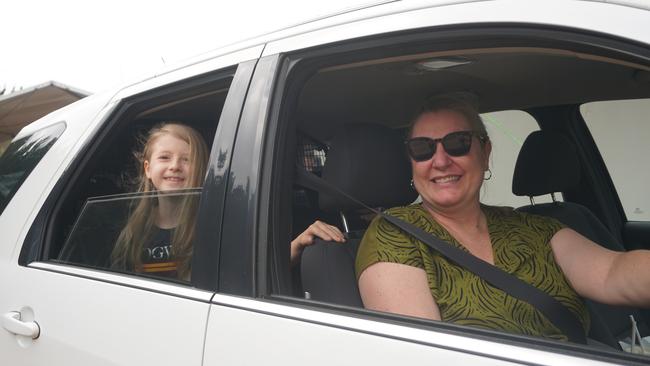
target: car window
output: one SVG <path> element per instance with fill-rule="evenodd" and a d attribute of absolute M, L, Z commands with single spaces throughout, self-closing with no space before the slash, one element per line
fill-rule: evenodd
<path fill-rule="evenodd" d="M 61 122 L 38 131 L 28 136 L 23 137 L 12 142 L 0 156 L 0 214 L 1 214 L 23 182 L 51 147 L 65 129 L 65 123 Z"/>
<path fill-rule="evenodd" d="M 44 257 L 52 261 L 185 283 L 191 281 L 191 267 L 198 206 L 206 174 L 210 150 L 233 75 L 231 70 L 200 79 L 184 87 L 173 87 L 132 97 L 107 120 L 107 133 L 96 137 L 73 165 L 74 176 L 68 180 L 50 218 L 48 229 L 50 234 L 44 250 Z"/>
<path fill-rule="evenodd" d="M 581 105 L 580 111 L 594 139 L 609 172 L 628 220 L 633 221 L 650 221 L 650 197 L 647 193 L 647 188 L 650 183 L 650 169 L 644 157 L 650 153 L 650 124 L 647 119 L 650 114 L 650 99 L 635 99 L 633 100 L 619 100 L 592 102 Z"/>
<path fill-rule="evenodd" d="M 523 142 L 530 133 L 539 129 L 537 122 L 529 113 L 519 110 L 508 110 L 481 114 L 492 143 L 492 149 L 490 167 L 492 173 L 490 179 L 484 182 L 481 194 L 481 201 L 486 204 L 500 206 L 518 207 L 530 204 L 530 199 L 526 197 L 516 196 L 512 193 L 512 180 L 517 158 Z M 550 202 L 553 198 L 549 195 L 534 198 L 536 203 Z M 561 200 L 561 194 L 557 194 L 555 200 Z"/>
<path fill-rule="evenodd" d="M 175 279 L 179 278 L 179 267 L 182 261 L 174 255 L 175 249 L 172 244 L 174 238 L 182 236 L 183 227 L 179 225 L 172 228 L 163 228 L 157 227 L 142 237 L 146 244 L 140 247 L 137 253 L 131 253 L 128 243 L 124 242 L 123 231 L 132 213 L 137 210 L 155 207 L 160 200 L 174 201 L 176 210 L 172 214 L 178 218 L 188 213 L 183 211 L 195 211 L 199 201 L 201 188 L 170 191 L 163 194 L 149 193 L 137 193 L 89 198 L 83 207 L 59 255 L 58 261 L 70 264 L 78 264 L 95 268 L 106 268 L 126 272 L 133 270 L 144 275 Z"/>

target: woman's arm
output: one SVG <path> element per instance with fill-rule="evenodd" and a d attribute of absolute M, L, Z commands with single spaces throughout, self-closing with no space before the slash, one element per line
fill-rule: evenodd
<path fill-rule="evenodd" d="M 342 232 L 336 227 L 317 220 L 291 242 L 290 247 L 291 265 L 293 266 L 299 262 L 301 254 L 305 247 L 313 244 L 315 238 L 317 237 L 323 240 L 328 241 L 345 242 L 345 238 Z"/>
<path fill-rule="evenodd" d="M 364 307 L 369 309 L 435 320 L 441 320 L 439 309 L 429 289 L 426 273 L 423 269 L 403 264 L 384 262 L 379 262 L 368 267 L 361 274 L 359 280 L 359 288 Z"/>
<path fill-rule="evenodd" d="M 575 290 L 582 296 L 604 303 L 615 305 L 622 305 L 646 307 L 650 306 L 650 250 L 638 250 L 627 252 L 618 252 L 607 249 L 595 243 L 573 230 L 566 228 L 557 232 L 552 238 L 550 243 L 556 261 Z"/>

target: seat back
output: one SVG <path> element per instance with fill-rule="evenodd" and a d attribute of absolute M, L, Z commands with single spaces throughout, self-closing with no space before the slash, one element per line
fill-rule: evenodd
<path fill-rule="evenodd" d="M 515 195 L 533 197 L 565 191 L 576 188 L 580 181 L 580 166 L 575 146 L 564 136 L 558 133 L 546 131 L 535 131 L 529 135 L 523 144 L 515 166 L 512 190 Z M 556 219 L 587 238 L 611 250 L 624 251 L 624 247 L 589 209 L 579 204 L 568 202 L 553 202 L 542 204 L 533 204 L 518 208 L 519 211 L 551 217 Z M 592 320 L 590 337 L 610 345 L 630 334 L 630 325 L 629 315 L 633 315 L 639 322 L 641 334 L 647 334 L 647 325 L 641 322 L 641 316 L 637 309 L 602 304 L 591 300 L 586 300 Z"/>
<path fill-rule="evenodd" d="M 349 238 L 344 244 L 315 239 L 315 243 L 304 250 L 301 259 L 301 277 L 303 289 L 308 297 L 313 300 L 327 302 L 356 307 L 363 307 L 356 282 L 355 265 L 356 254 L 361 238 Z"/>
<path fill-rule="evenodd" d="M 348 124 L 337 131 L 332 139 L 321 177 L 338 188 L 372 207 L 390 207 L 409 204 L 415 200 L 417 193 L 410 186 L 411 173 L 409 163 L 406 158 L 400 133 L 379 125 L 363 124 Z M 319 240 L 304 250 L 301 259 L 301 278 L 303 290 L 311 299 L 351 306 L 362 306 L 354 268 L 356 253 L 364 231 L 346 233 L 348 239 L 344 244 Z M 360 205 L 342 197 L 319 192 L 319 204 L 321 211 L 343 213 L 360 209 Z"/>

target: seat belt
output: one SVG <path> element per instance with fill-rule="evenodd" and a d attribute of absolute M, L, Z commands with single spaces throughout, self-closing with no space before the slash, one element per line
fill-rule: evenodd
<path fill-rule="evenodd" d="M 478 276 L 487 282 L 512 296 L 533 306 L 566 335 L 571 342 L 586 344 L 586 338 L 583 327 L 576 316 L 556 299 L 545 292 L 531 285 L 487 262 L 442 240 L 414 225 L 370 207 L 359 201 L 323 179 L 299 167 L 296 170 L 296 177 L 295 182 L 299 185 L 321 192 L 347 199 L 372 211 L 407 233 L 413 236 L 455 263 Z"/>

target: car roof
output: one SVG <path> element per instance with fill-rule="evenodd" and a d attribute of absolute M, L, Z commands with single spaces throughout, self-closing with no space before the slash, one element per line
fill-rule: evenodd
<path fill-rule="evenodd" d="M 239 58 L 231 58 L 225 62 L 235 62 L 260 56 L 266 46 L 286 42 L 306 34 L 310 43 L 328 42 L 312 36 L 334 28 L 385 16 L 406 13 L 415 10 L 461 5 L 498 3 L 509 8 L 520 2 L 510 2 L 506 0 L 430 0 L 388 1 L 384 0 L 370 3 L 304 22 L 232 44 L 198 55 L 188 60 L 167 66 L 153 74 L 104 93 L 104 95 L 116 95 L 120 98 L 149 89 L 156 84 L 175 79 L 161 76 L 179 75 L 175 71 L 189 66 L 208 63 L 225 56 L 239 53 L 245 55 Z M 484 60 L 486 65 L 490 62 L 508 62 L 513 66 L 512 70 L 519 76 L 526 74 L 530 70 L 540 69 L 535 67 L 522 68 L 517 66 L 520 57 L 527 57 L 530 66 L 535 64 L 534 58 L 539 56 L 537 63 L 559 61 L 557 50 L 532 50 L 532 54 L 513 49 L 511 53 L 501 52 L 499 56 L 493 52 L 482 54 L 470 49 L 466 50 L 476 59 Z M 483 101 L 483 111 L 497 110 L 512 107 L 534 106 L 526 99 L 524 94 L 514 96 L 521 99 L 507 105 L 499 103 L 504 100 L 513 100 L 512 96 L 493 94 L 489 87 L 479 93 L 490 98 Z M 650 10 L 650 3 L 640 0 L 550 0 L 556 5 L 565 4 L 577 5 L 590 3 L 594 4 L 598 3 L 637 9 L 643 12 Z M 572 58 L 564 57 L 565 65 L 558 64 L 558 67 L 569 67 L 576 71 L 571 74 L 576 82 L 585 83 L 584 91 L 597 89 L 586 87 L 594 83 L 588 76 L 595 74 L 584 68 L 585 62 L 578 62 L 582 55 Z M 378 108 L 376 118 L 366 117 L 370 120 L 386 124 L 404 123 L 406 116 L 386 113 Z M 581 100 L 574 100 L 568 95 L 565 99 L 559 93 L 556 101 L 581 102 L 598 99 L 606 99 L 610 96 L 589 95 L 583 93 Z M 501 90 L 507 90 L 509 82 L 517 81 L 512 77 L 493 75 L 487 73 L 486 79 L 498 80 L 502 83 Z M 377 68 L 369 67 L 357 70 L 360 79 L 367 79 L 379 71 L 386 72 Z M 629 89 L 628 93 L 618 95 L 614 93 L 611 96 L 619 98 L 631 98 L 645 94 L 635 89 Z M 612 80 L 628 71 L 623 67 L 611 67 L 612 72 L 607 74 Z M 324 120 L 332 120 L 341 117 L 325 113 L 320 117 Z M 525 78 L 529 83 L 528 90 L 533 90 L 534 77 L 529 76 Z M 634 77 L 645 80 L 649 70 L 645 69 L 642 74 Z M 480 70 L 481 63 L 477 63 L 472 73 L 485 72 Z M 325 86 L 325 96 L 321 95 L 320 101 L 327 97 L 327 91 L 336 89 Z M 541 100 L 538 95 L 531 93 L 529 99 Z M 47 121 L 33 125 L 27 130 L 33 130 Z M 424 95 L 414 95 L 411 100 L 420 100 Z M 534 2 L 548 7 L 549 1 Z M 357 34 L 343 34 L 342 39 L 349 36 L 357 37 Z M 451 78 L 448 83 L 455 84 L 459 79 Z M 54 124 L 54 117 L 44 118 Z M 544 80 L 544 75 L 540 75 L 536 80 Z M 360 119 L 360 116 L 348 115 L 354 119 Z M 307 103 L 303 106 L 310 110 L 311 105 Z M 403 62 L 401 66 L 408 67 L 408 62 Z M 446 19 L 439 20 L 440 24 L 445 24 Z M 479 15 L 468 19 L 481 19 Z M 393 79 L 400 76 L 396 71 Z M 403 89 L 408 89 L 410 85 L 404 85 Z M 599 63 L 593 63 L 594 67 L 598 67 Z M 534 3 L 526 1 L 526 5 Z M 281 46 L 274 49 L 282 49 Z M 498 69 L 492 68 L 492 72 Z M 70 109 L 65 107 L 63 111 Z M 403 26 L 408 28 L 409 24 Z M 377 30 L 373 28 L 370 32 Z M 197 68 L 203 70 L 207 68 Z"/>
<path fill-rule="evenodd" d="M 232 52 L 237 50 L 267 43 L 309 32 L 347 23 L 354 23 L 372 17 L 383 15 L 401 13 L 426 7 L 430 8 L 462 4 L 489 2 L 496 2 L 501 0 L 427 0 L 423 1 L 383 0 L 349 8 L 326 15 L 298 23 L 256 36 L 216 48 L 195 57 L 214 57 L 218 55 Z M 650 3 L 645 0 L 553 0 L 557 3 L 568 3 L 576 1 L 598 3 L 605 3 L 611 5 L 616 5 L 650 11 Z M 537 2 L 548 4 L 549 0 L 542 0 Z M 386 11 L 379 11 L 379 9 L 386 9 Z"/>
<path fill-rule="evenodd" d="M 281 28 L 276 30 L 219 47 L 171 64 L 163 66 L 159 71 L 149 77 L 144 77 L 141 81 L 180 69 L 184 67 L 217 57 L 243 50 L 294 37 L 299 35 L 374 18 L 393 14 L 397 14 L 425 8 L 432 8 L 465 4 L 500 2 L 504 0 L 411 0 L 407 1 L 399 0 L 383 0 L 345 9 L 337 12 Z M 644 0 L 550 0 L 559 4 L 564 3 L 601 3 L 650 11 L 650 3 Z M 549 4 L 549 0 L 544 0 L 537 3 Z"/>

